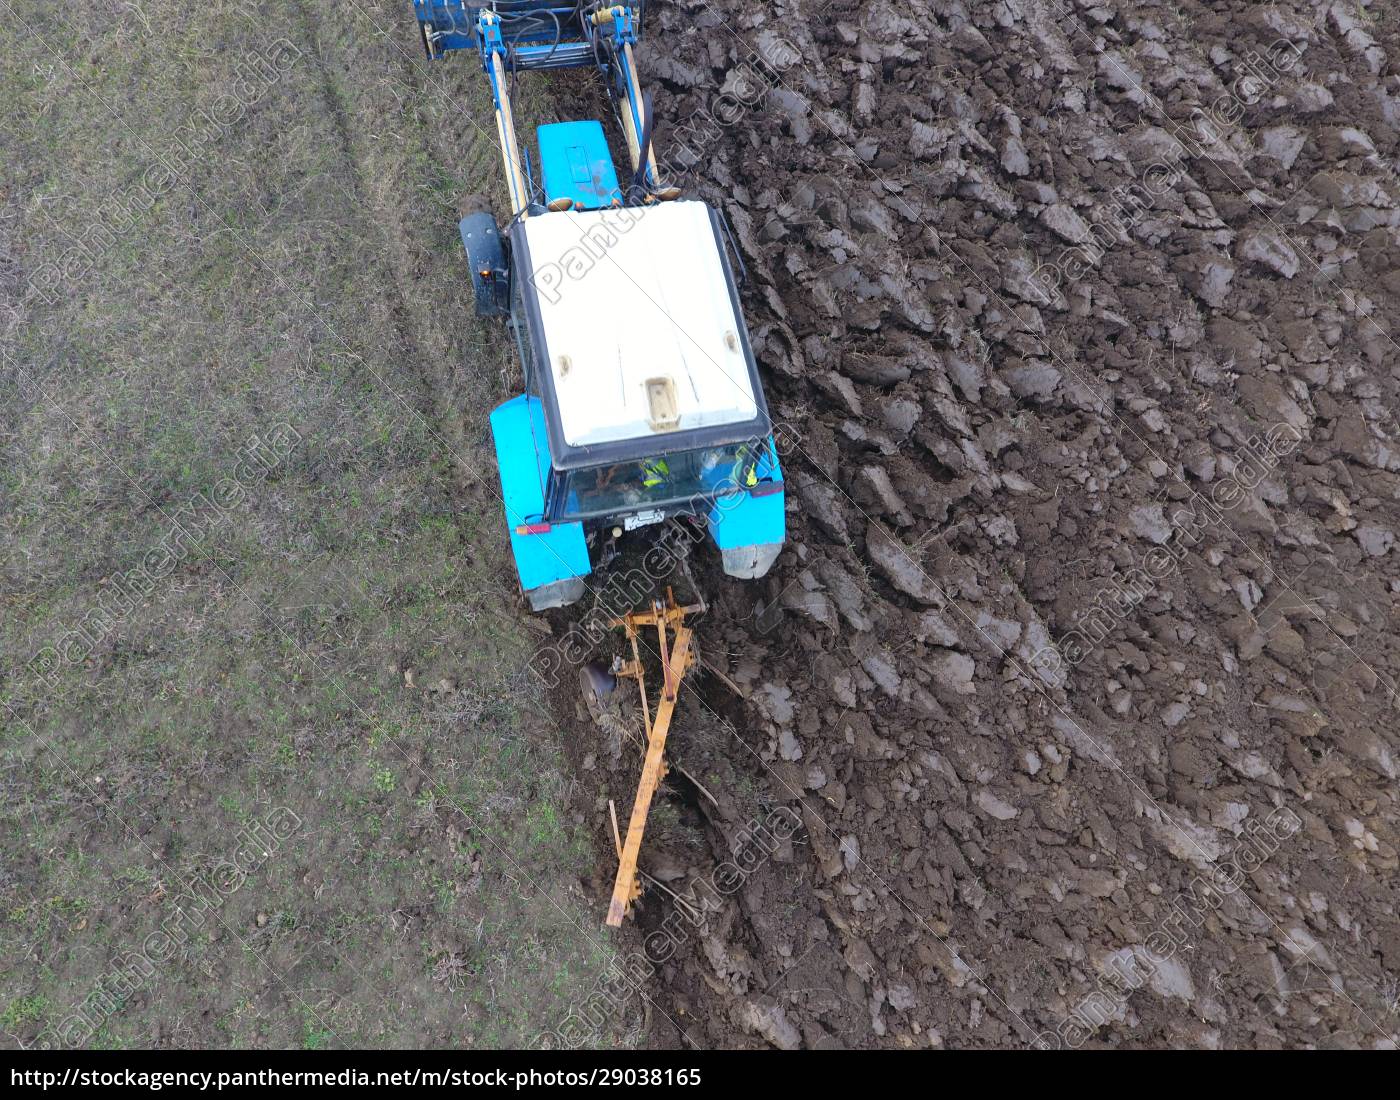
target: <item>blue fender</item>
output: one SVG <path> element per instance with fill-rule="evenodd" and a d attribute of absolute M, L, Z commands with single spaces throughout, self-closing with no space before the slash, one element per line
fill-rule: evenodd
<path fill-rule="evenodd" d="M 556 524 L 537 534 L 522 534 L 521 527 L 542 522 L 550 461 L 543 410 L 538 400 L 524 394 L 505 402 L 492 412 L 490 420 L 497 458 L 506 520 L 520 584 L 536 611 L 572 603 L 584 594 L 584 578 L 592 571 L 582 523 Z"/>
<path fill-rule="evenodd" d="M 774 441 L 770 436 L 766 452 L 757 465 L 755 472 L 760 481 L 754 492 L 741 488 L 716 500 L 707 518 L 709 532 L 721 554 L 725 574 L 744 579 L 756 579 L 765 575 L 777 557 L 785 540 L 785 495 L 780 464 Z"/>

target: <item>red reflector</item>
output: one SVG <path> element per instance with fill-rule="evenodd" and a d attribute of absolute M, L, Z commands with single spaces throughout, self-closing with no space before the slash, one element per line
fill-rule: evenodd
<path fill-rule="evenodd" d="M 775 493 L 780 492 L 784 489 L 784 483 L 780 481 L 765 481 L 748 489 L 750 496 L 757 497 L 764 497 Z"/>
<path fill-rule="evenodd" d="M 546 522 L 539 524 L 530 524 L 520 525 L 516 527 L 516 533 L 520 535 L 535 535 L 548 533 L 552 530 L 552 526 Z"/>

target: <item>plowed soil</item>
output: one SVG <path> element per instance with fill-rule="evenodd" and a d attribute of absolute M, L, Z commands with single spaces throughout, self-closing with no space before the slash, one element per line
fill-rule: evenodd
<path fill-rule="evenodd" d="M 683 907 L 655 886 L 638 905 L 637 946 L 652 966 L 653 1042 L 729 1046 L 1394 1046 L 1400 946 L 1396 909 L 1398 399 L 1400 23 L 1382 4 L 830 2 L 701 0 L 652 5 L 642 61 L 657 93 L 658 149 L 690 189 L 727 209 L 751 274 L 744 299 L 776 418 L 788 439 L 789 545 L 769 579 L 747 586 L 707 572 L 702 650 L 741 693 L 711 675 L 697 685 L 672 753 L 678 763 L 643 865 L 696 909 L 666 950 L 654 950 Z M 700 889 L 743 841 L 744 822 L 800 819 L 792 839 L 766 848 L 733 890 Z M 591 769 L 609 754 L 581 720 L 577 751 Z M 627 752 L 611 796 L 628 805 L 636 760 Z M 599 897 L 613 867 L 601 813 Z"/>

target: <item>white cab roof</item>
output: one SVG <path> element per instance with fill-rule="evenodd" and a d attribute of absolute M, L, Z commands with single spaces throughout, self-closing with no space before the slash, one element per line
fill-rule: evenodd
<path fill-rule="evenodd" d="M 525 219 L 524 228 L 546 346 L 547 353 L 565 441 L 571 448 L 752 421 L 758 413 L 741 320 L 731 296 L 706 204 L 696 201 L 671 201 L 640 207 L 579 212 L 553 212 Z"/>

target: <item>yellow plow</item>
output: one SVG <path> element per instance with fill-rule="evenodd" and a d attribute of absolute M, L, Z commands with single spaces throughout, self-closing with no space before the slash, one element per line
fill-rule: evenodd
<path fill-rule="evenodd" d="M 677 604 L 672 590 L 668 588 L 665 601 L 655 598 L 649 611 L 631 613 L 608 624 L 625 630 L 631 649 L 631 660 L 615 660 L 611 675 L 636 679 L 638 685 L 645 733 L 644 763 L 624 841 L 617 834 L 616 817 L 613 822 L 614 837 L 619 857 L 619 865 L 606 920 L 608 926 L 619 927 L 641 892 L 637 864 L 648 814 L 659 783 L 668 770 L 663 753 L 683 679 L 696 659 L 692 628 L 685 626 L 686 615 L 706 610 L 703 603 L 683 606 Z M 640 645 L 641 631 L 655 628 L 664 681 L 653 718 L 649 701 Z"/>

